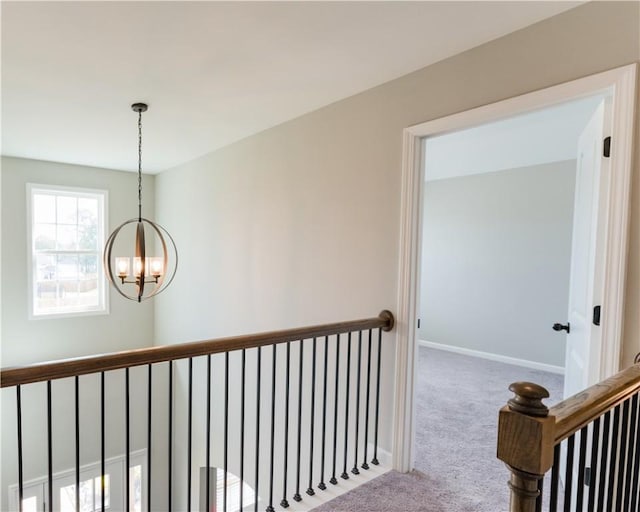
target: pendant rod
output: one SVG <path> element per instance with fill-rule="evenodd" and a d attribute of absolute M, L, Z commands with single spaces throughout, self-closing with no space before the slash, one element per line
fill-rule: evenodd
<path fill-rule="evenodd" d="M 138 110 L 138 221 L 141 222 L 142 216 L 142 128 L 141 124 L 142 110 Z"/>

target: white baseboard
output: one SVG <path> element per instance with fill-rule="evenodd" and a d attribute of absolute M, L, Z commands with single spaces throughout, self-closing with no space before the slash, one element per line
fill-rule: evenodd
<path fill-rule="evenodd" d="M 459 347 L 423 340 L 418 340 L 419 345 L 427 347 L 480 358 L 505 363 L 558 374 L 564 375 L 565 371 L 564 367 L 546 364 L 522 359 L 514 358 L 497 354 L 480 351 Z"/>

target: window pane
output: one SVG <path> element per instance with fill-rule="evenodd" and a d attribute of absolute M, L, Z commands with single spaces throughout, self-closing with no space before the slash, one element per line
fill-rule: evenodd
<path fill-rule="evenodd" d="M 68 224 L 77 224 L 77 197 L 59 196 L 57 198 L 57 223 Z"/>
<path fill-rule="evenodd" d="M 94 512 L 94 498 L 93 479 L 89 479 L 80 483 L 80 508 L 81 512 Z"/>
<path fill-rule="evenodd" d="M 25 512 L 39 512 L 38 510 L 37 501 L 37 497 L 35 496 L 31 496 L 33 497 L 23 499 L 22 502 L 22 511 Z"/>
<path fill-rule="evenodd" d="M 98 250 L 97 235 L 97 224 L 92 224 L 90 225 L 84 225 L 78 226 L 78 250 L 89 250 L 96 251 Z"/>
<path fill-rule="evenodd" d="M 67 254 L 62 254 L 57 256 L 57 271 L 56 278 L 61 281 L 68 281 L 72 280 L 74 281 L 78 279 L 78 265 L 79 267 L 78 255 L 74 254 L 69 255 Z"/>
<path fill-rule="evenodd" d="M 56 203 L 55 196 L 42 194 L 34 194 L 33 199 L 33 222 L 38 223 L 56 223 Z"/>
<path fill-rule="evenodd" d="M 56 224 L 36 224 L 33 228 L 34 247 L 36 251 L 41 250 L 54 250 L 56 247 Z"/>
<path fill-rule="evenodd" d="M 98 219 L 98 200 L 94 198 L 78 198 L 78 223 L 85 225 L 96 224 Z"/>
<path fill-rule="evenodd" d="M 56 271 L 56 256 L 48 254 L 38 254 L 36 262 L 36 280 L 39 281 L 47 280 L 51 280 L 55 279 Z"/>
<path fill-rule="evenodd" d="M 75 484 L 74 484 L 60 488 L 60 512 L 75 512 L 76 508 L 75 507 Z"/>
<path fill-rule="evenodd" d="M 91 278 L 95 278 L 98 271 L 98 256 L 94 254 L 80 254 L 79 257 L 79 264 L 80 278 L 85 280 Z"/>
<path fill-rule="evenodd" d="M 57 232 L 57 250 L 77 250 L 77 226 L 58 225 Z"/>
<path fill-rule="evenodd" d="M 137 465 L 130 468 L 129 474 L 130 484 L 130 497 L 129 510 L 132 512 L 142 512 L 142 465 Z"/>

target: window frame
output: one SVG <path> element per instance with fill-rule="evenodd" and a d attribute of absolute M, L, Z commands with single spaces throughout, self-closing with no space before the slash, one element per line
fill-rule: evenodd
<path fill-rule="evenodd" d="M 108 190 L 69 186 L 44 184 L 40 183 L 27 183 L 26 191 L 27 199 L 27 257 L 28 291 L 27 295 L 29 320 L 40 320 L 86 316 L 108 315 L 110 311 L 109 288 L 103 266 L 102 254 L 108 231 L 108 207 L 109 199 Z M 71 311 L 37 313 L 34 300 L 36 292 L 35 287 L 37 279 L 37 254 L 34 247 L 33 238 L 34 223 L 33 196 L 38 193 L 52 193 L 57 196 L 64 195 L 77 198 L 82 197 L 99 197 L 99 207 L 102 211 L 102 222 L 98 222 L 98 235 L 97 260 L 98 268 L 97 277 L 98 293 L 101 298 L 100 304 L 94 309 L 86 309 Z M 81 254 L 80 250 L 74 253 Z"/>

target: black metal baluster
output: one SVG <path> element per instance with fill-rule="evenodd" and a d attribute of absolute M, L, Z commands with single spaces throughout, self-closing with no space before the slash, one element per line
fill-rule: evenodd
<path fill-rule="evenodd" d="M 48 492 L 49 510 L 53 512 L 53 472 L 52 449 L 53 451 L 52 442 L 52 408 L 51 385 L 50 379 L 47 383 L 47 431 L 48 453 Z"/>
<path fill-rule="evenodd" d="M 306 493 L 311 496 L 315 494 L 313 487 L 312 489 L 313 471 L 313 460 L 314 444 L 315 410 L 316 364 L 316 353 L 317 345 L 316 338 L 313 338 L 312 351 L 312 367 L 311 390 L 311 402 L 310 425 L 310 440 L 309 463 L 309 484 Z"/>
<path fill-rule="evenodd" d="M 629 400 L 626 400 L 622 406 L 622 418 L 620 442 L 620 456 L 617 471 L 617 492 L 616 503 L 618 508 L 620 508 L 623 501 L 623 497 L 625 477 L 627 446 L 627 442 L 629 414 Z"/>
<path fill-rule="evenodd" d="M 246 349 L 242 349 L 241 358 L 241 388 L 240 433 L 240 483 L 241 481 L 239 492 L 239 510 L 243 511 L 244 470 L 244 449 L 245 427 L 245 387 L 246 365 Z"/>
<path fill-rule="evenodd" d="M 336 477 L 337 451 L 337 442 L 338 410 L 339 373 L 340 363 L 340 334 L 336 334 L 336 352 L 335 375 L 334 398 L 334 415 L 333 434 L 334 432 L 333 441 L 333 451 L 332 474 L 330 481 L 331 484 L 336 485 L 338 482 Z"/>
<path fill-rule="evenodd" d="M 79 376 L 75 376 L 74 380 L 75 390 L 75 504 L 76 512 L 80 512 L 80 489 L 79 491 L 80 483 L 80 430 L 79 407 Z"/>
<path fill-rule="evenodd" d="M 225 370 L 224 393 L 224 441 L 223 462 L 224 478 L 223 501 L 223 512 L 227 512 L 228 474 L 228 413 L 229 391 L 229 352 L 225 352 Z"/>
<path fill-rule="evenodd" d="M 345 410 L 345 425 L 344 448 L 343 471 L 341 475 L 341 479 L 350 479 L 347 471 L 348 457 L 348 439 L 349 417 L 350 386 L 351 356 L 351 333 L 349 331 L 347 341 L 347 351 L 346 374 Z"/>
<path fill-rule="evenodd" d="M 101 504 L 101 511 L 105 511 L 105 479 L 106 469 L 105 460 L 106 456 L 105 443 L 105 372 L 101 372 L 101 476 L 100 480 Z"/>
<path fill-rule="evenodd" d="M 172 401 L 173 393 L 173 361 L 168 361 L 169 379 L 169 387 L 168 394 L 169 392 L 168 415 L 168 512 L 172 512 L 172 448 L 173 426 L 173 399 Z"/>
<path fill-rule="evenodd" d="M 320 481 L 317 487 L 322 490 L 326 490 L 326 485 L 324 481 L 325 460 L 326 420 L 326 413 L 327 391 L 328 358 L 328 336 L 325 336 L 324 343 L 324 363 L 323 367 L 324 371 L 323 376 L 323 399 L 322 422 L 322 432 L 321 455 L 321 462 Z"/>
<path fill-rule="evenodd" d="M 298 421 L 297 444 L 297 458 L 296 481 L 296 491 L 292 498 L 299 503 L 302 499 L 300 493 L 300 483 L 301 461 L 301 442 L 302 408 L 303 369 L 303 354 L 304 340 L 300 340 L 299 344 L 300 348 L 299 353 L 298 398 Z"/>
<path fill-rule="evenodd" d="M 273 344 L 272 347 L 272 377 L 271 400 L 271 434 L 270 457 L 270 469 L 269 492 L 269 503 L 266 512 L 274 512 L 273 503 L 273 487 L 274 465 L 275 432 L 275 406 L 276 384 L 276 377 L 277 345 Z"/>
<path fill-rule="evenodd" d="M 147 506 L 148 512 L 151 512 L 151 500 L 152 464 L 151 466 L 152 458 L 151 454 L 152 450 L 152 364 L 148 364 L 148 392 L 147 431 Z"/>
<path fill-rule="evenodd" d="M 596 418 L 593 423 L 592 432 L 592 451 L 591 455 L 590 478 L 588 496 L 588 510 L 593 512 L 595 505 L 595 494 L 597 486 L 598 466 L 598 458 L 600 446 L 600 418 Z"/>
<path fill-rule="evenodd" d="M 609 435 L 610 433 L 610 411 L 607 411 L 604 416 L 603 425 L 602 448 L 602 453 L 600 463 L 598 497 L 597 512 L 604 512 L 605 495 L 607 476 L 608 453 L 610 441 Z"/>
<path fill-rule="evenodd" d="M 552 468 L 551 479 L 550 501 L 549 510 L 551 512 L 557 512 L 558 500 L 558 492 L 559 480 L 560 466 L 561 448 L 561 444 L 559 443 L 554 446 L 554 459 Z"/>
<path fill-rule="evenodd" d="M 379 465 L 379 461 L 377 457 L 378 441 L 379 419 L 380 384 L 381 380 L 381 359 L 382 337 L 382 329 L 378 328 L 378 346 L 377 353 L 376 394 L 374 434 L 374 452 L 372 461 L 372 464 Z"/>
<path fill-rule="evenodd" d="M 567 438 L 567 447 L 566 466 L 564 496 L 564 512 L 572 512 L 571 507 L 573 476 L 574 444 L 575 446 L 575 434 Z"/>
<path fill-rule="evenodd" d="M 130 460 L 130 380 L 129 369 L 128 366 L 125 370 L 125 453 L 125 466 L 126 470 L 125 479 L 125 510 L 129 512 L 131 503 L 130 496 L 130 467 L 131 469 Z"/>
<path fill-rule="evenodd" d="M 22 438 L 22 421 L 21 398 L 21 385 L 16 385 L 16 401 L 17 423 L 17 439 L 18 447 L 17 445 L 18 455 L 18 504 L 19 512 L 23 512 L 23 461 Z"/>
<path fill-rule="evenodd" d="M 632 414 L 630 424 L 630 439 L 633 439 L 633 447 L 630 446 L 628 461 L 626 487 L 628 490 L 625 500 L 625 510 L 634 511 L 637 504 L 637 498 L 639 489 L 638 480 L 638 473 L 640 469 L 639 465 L 640 459 L 640 435 L 639 424 L 640 426 L 639 394 L 633 395 L 631 408 Z M 635 482 L 634 479 L 634 468 L 635 470 Z"/>
<path fill-rule="evenodd" d="M 586 458 L 587 447 L 588 427 L 584 426 L 580 431 L 579 459 L 578 466 L 578 478 L 576 498 L 576 511 L 583 511 L 585 478 Z"/>
<path fill-rule="evenodd" d="M 210 495 L 210 472 L 211 430 L 211 353 L 207 357 L 206 406 L 206 485 L 206 510 L 207 512 L 211 510 Z"/>
<path fill-rule="evenodd" d="M 640 509 L 640 432 L 640 411 L 639 396 L 637 393 L 634 397 L 635 404 L 634 408 L 636 412 L 636 422 L 634 427 L 635 431 L 635 452 L 633 466 L 633 482 L 630 488 L 634 490 L 631 499 L 631 511 L 636 511 Z"/>
<path fill-rule="evenodd" d="M 354 448 L 355 452 L 354 457 L 354 465 L 351 471 L 353 474 L 358 475 L 359 471 L 357 465 L 358 453 L 359 431 L 360 405 L 361 372 L 362 341 L 362 331 L 359 331 L 358 342 L 358 350 L 357 373 L 356 403 L 355 422 L 355 443 Z"/>
<path fill-rule="evenodd" d="M 256 442 L 255 465 L 255 495 L 254 512 L 258 512 L 259 482 L 259 463 L 260 443 L 259 445 L 260 437 L 260 401 L 261 379 L 261 347 L 257 347 L 257 372 L 256 403 Z"/>
<path fill-rule="evenodd" d="M 188 373 L 188 404 L 187 447 L 187 512 L 191 512 L 192 475 L 192 423 L 193 401 L 193 358 L 189 358 Z"/>
<path fill-rule="evenodd" d="M 286 360 L 285 383 L 285 409 L 284 440 L 283 438 L 284 446 L 284 454 L 283 461 L 284 465 L 283 470 L 283 498 L 280 503 L 281 507 L 288 508 L 289 504 L 286 498 L 287 492 L 288 452 L 289 430 L 289 413 L 290 381 L 290 342 L 288 341 L 286 345 Z"/>
<path fill-rule="evenodd" d="M 370 401 L 370 388 L 371 366 L 372 337 L 372 330 L 369 328 L 368 335 L 368 342 L 367 365 L 366 403 L 365 412 L 365 429 L 363 462 L 361 468 L 368 470 L 369 466 L 367 462 L 368 444 L 369 421 Z"/>
<path fill-rule="evenodd" d="M 619 404 L 614 409 L 612 433 L 612 438 L 610 455 L 609 476 L 609 480 L 607 490 L 607 496 L 609 508 L 612 509 L 614 504 L 615 490 L 614 484 L 617 475 L 616 469 L 618 446 L 618 442 L 620 434 L 620 416 L 621 408 Z"/>

